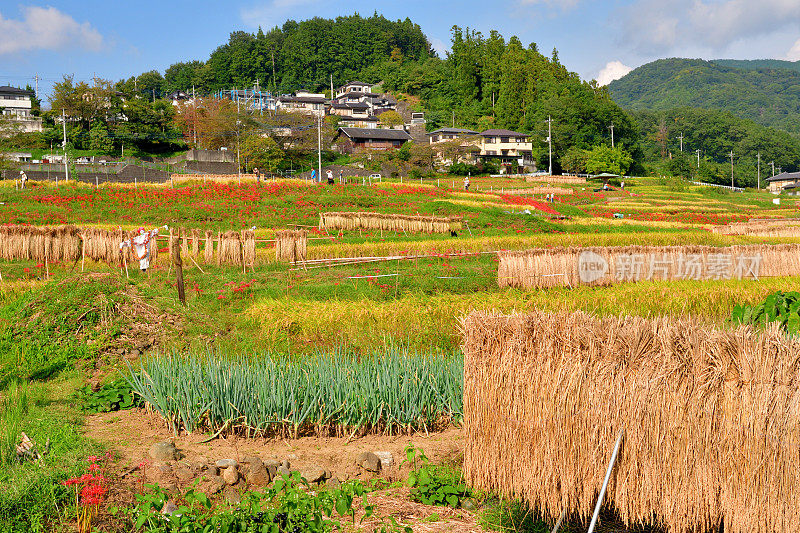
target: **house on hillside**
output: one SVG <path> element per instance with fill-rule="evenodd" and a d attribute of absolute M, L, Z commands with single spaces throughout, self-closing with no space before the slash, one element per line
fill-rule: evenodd
<path fill-rule="evenodd" d="M 173 106 L 177 106 L 183 103 L 191 103 L 192 99 L 188 94 L 183 91 L 178 90 L 166 96 L 165 98 L 172 103 Z"/>
<path fill-rule="evenodd" d="M 324 117 L 326 113 L 326 108 L 330 106 L 330 101 L 326 98 L 324 94 L 316 93 L 312 93 L 305 91 L 299 91 L 292 95 L 283 95 L 278 97 L 276 101 L 276 109 L 292 112 L 297 112 L 318 117 Z"/>
<path fill-rule="evenodd" d="M 768 185 L 767 187 L 769 191 L 776 194 L 781 192 L 784 190 L 795 189 L 800 187 L 800 172 L 788 173 L 790 172 L 783 172 L 767 179 Z"/>
<path fill-rule="evenodd" d="M 430 144 L 435 144 L 440 142 L 444 142 L 462 138 L 472 137 L 480 135 L 479 132 L 467 129 L 453 128 L 440 128 L 442 129 L 427 133 Z"/>
<path fill-rule="evenodd" d="M 368 116 L 373 117 L 377 116 L 386 111 L 397 109 L 397 101 L 389 95 L 384 95 L 372 92 L 372 87 L 368 84 L 361 82 L 351 82 L 337 89 L 331 108 L 331 114 L 342 116 L 353 116 L 348 113 L 348 106 L 356 106 Z"/>
<path fill-rule="evenodd" d="M 528 134 L 502 129 L 491 129 L 480 133 L 480 157 L 486 161 L 502 165 L 510 165 L 516 162 L 519 167 L 535 167 L 532 155 L 532 143 L 528 141 Z"/>
<path fill-rule="evenodd" d="M 411 136 L 403 130 L 396 129 L 362 128 L 340 127 L 334 140 L 335 148 L 341 153 L 351 153 L 366 150 L 392 150 L 400 148 L 403 144 L 411 140 Z"/>
<path fill-rule="evenodd" d="M 42 132 L 42 119 L 32 114 L 32 101 L 35 96 L 35 92 L 8 86 L 0 86 L 0 114 L 6 119 L 10 120 L 9 129 L 7 133 L 28 132 Z M 3 130 L 7 128 L 1 128 L 0 134 L 3 134 Z"/>
<path fill-rule="evenodd" d="M 352 81 L 337 89 L 336 94 L 336 98 L 337 100 L 349 93 L 355 93 L 360 94 L 371 93 L 373 85 L 358 81 Z"/>

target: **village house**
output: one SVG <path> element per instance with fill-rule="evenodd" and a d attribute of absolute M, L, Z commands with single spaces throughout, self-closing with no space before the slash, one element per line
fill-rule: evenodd
<path fill-rule="evenodd" d="M 0 113 L 6 120 L 10 118 L 13 132 L 42 132 L 42 119 L 32 114 L 32 99 L 36 96 L 33 91 L 7 86 L 0 86 Z"/>
<path fill-rule="evenodd" d="M 454 140 L 460 138 L 466 138 L 480 135 L 479 132 L 467 129 L 453 128 L 444 128 L 428 133 L 427 134 L 430 144 L 436 144 L 436 143 Z"/>
<path fill-rule="evenodd" d="M 403 130 L 397 129 L 362 128 L 340 127 L 334 140 L 334 145 L 339 152 L 348 154 L 365 150 L 379 150 L 386 151 L 400 148 L 403 144 L 411 140 L 411 136 Z"/>
<path fill-rule="evenodd" d="M 767 187 L 770 192 L 777 194 L 785 190 L 791 190 L 800 188 L 800 172 L 796 172 L 792 173 L 788 172 L 783 172 L 767 179 L 768 186 Z"/>
<path fill-rule="evenodd" d="M 397 101 L 390 96 L 372 92 L 372 86 L 361 82 L 350 82 L 337 90 L 331 106 L 331 114 L 341 116 L 362 118 L 367 117 L 375 117 L 386 111 L 397 109 Z"/>
<path fill-rule="evenodd" d="M 480 133 L 480 157 L 486 161 L 490 161 L 503 165 L 517 163 L 520 167 L 533 166 L 534 164 L 532 157 L 532 143 L 528 141 L 529 134 L 521 133 L 503 129 L 491 129 Z"/>
<path fill-rule="evenodd" d="M 299 91 L 292 95 L 283 95 L 278 97 L 276 101 L 276 109 L 291 112 L 298 112 L 317 117 L 324 117 L 326 113 L 326 109 L 330 104 L 329 100 L 322 93 L 311 93 L 307 91 Z"/>

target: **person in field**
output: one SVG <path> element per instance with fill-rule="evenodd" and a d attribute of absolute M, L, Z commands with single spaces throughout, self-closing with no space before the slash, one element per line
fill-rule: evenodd
<path fill-rule="evenodd" d="M 338 175 L 339 181 L 339 183 L 343 183 L 344 181 L 343 176 L 343 172 L 340 168 Z"/>
<path fill-rule="evenodd" d="M 24 189 L 27 181 L 27 176 L 25 172 L 21 170 L 20 173 L 21 188 Z"/>
<path fill-rule="evenodd" d="M 256 167 L 254 167 L 253 172 L 257 183 L 260 183 L 260 172 L 258 168 Z"/>
<path fill-rule="evenodd" d="M 469 191 L 470 181 L 469 176 L 466 176 L 464 180 L 464 189 L 465 191 Z"/>
<path fill-rule="evenodd" d="M 326 173 L 327 181 L 328 185 L 333 185 L 334 183 L 334 177 L 332 172 L 329 168 Z"/>
<path fill-rule="evenodd" d="M 316 169 L 312 169 L 311 174 L 311 181 L 313 182 L 317 181 L 316 173 Z"/>

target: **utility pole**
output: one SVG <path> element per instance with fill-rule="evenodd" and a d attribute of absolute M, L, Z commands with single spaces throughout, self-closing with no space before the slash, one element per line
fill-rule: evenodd
<path fill-rule="evenodd" d="M 552 120 L 550 115 L 548 115 L 547 124 L 548 122 L 548 133 L 549 155 L 549 175 L 552 176 L 552 130 L 551 128 Z"/>
<path fill-rule="evenodd" d="M 700 159 L 700 155 L 701 151 L 702 150 L 698 149 L 696 150 L 695 150 L 697 157 L 697 168 L 699 171 Z"/>
<path fill-rule="evenodd" d="M 237 93 L 237 119 L 236 123 L 237 129 L 236 134 L 237 132 L 237 164 L 239 183 L 241 183 L 241 177 L 240 154 L 240 118 L 239 120 L 240 105 Z"/>
<path fill-rule="evenodd" d="M 331 95 L 331 97 L 332 102 L 335 97 L 333 82 L 332 73 L 330 76 Z"/>
<path fill-rule="evenodd" d="M 680 151 L 683 152 L 683 141 L 684 137 L 682 131 L 680 135 L 678 138 L 680 141 Z"/>
<path fill-rule="evenodd" d="M 609 127 L 609 129 L 611 130 L 611 134 L 612 150 L 614 147 L 614 125 L 612 122 L 611 124 Z"/>
<path fill-rule="evenodd" d="M 321 114 L 318 114 L 318 179 L 321 184 L 322 180 L 322 175 L 321 154 L 321 121 L 322 119 Z"/>
<path fill-rule="evenodd" d="M 772 169 L 772 177 L 776 176 L 775 175 L 775 168 L 774 161 L 773 161 L 769 163 L 771 165 Z"/>
<path fill-rule="evenodd" d="M 39 88 L 39 77 L 37 73 L 34 77 L 35 81 L 35 93 L 37 98 L 38 98 Z"/>
<path fill-rule="evenodd" d="M 193 83 L 192 88 L 192 94 L 193 116 L 193 134 L 195 149 L 197 148 L 197 135 L 196 128 L 197 124 L 196 115 L 196 102 L 195 87 Z"/>
<path fill-rule="evenodd" d="M 760 189 L 760 152 L 758 152 L 757 155 L 757 189 Z"/>
<path fill-rule="evenodd" d="M 730 155 L 731 161 L 731 187 L 734 187 L 734 154 L 732 150 L 729 155 Z"/>
<path fill-rule="evenodd" d="M 66 124 L 65 111 L 62 107 L 62 115 L 63 137 L 64 163 L 65 169 L 65 181 L 68 181 L 69 177 L 67 150 Z"/>

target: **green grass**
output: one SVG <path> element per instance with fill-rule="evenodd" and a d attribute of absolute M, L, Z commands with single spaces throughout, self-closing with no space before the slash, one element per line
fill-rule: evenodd
<path fill-rule="evenodd" d="M 81 473 L 85 467 L 85 457 L 98 451 L 98 447 L 88 442 L 82 433 L 82 414 L 69 400 L 79 379 L 74 373 L 69 379 L 58 378 L 46 384 L 14 385 L 2 392 L 3 404 L 0 408 L 0 425 L 3 429 L 0 440 L 5 457 L 8 457 L 8 445 L 18 443 L 22 430 L 36 443 L 41 452 L 49 442 L 50 448 L 41 465 L 32 463 L 17 464 L 4 462 L 0 467 L 0 527 L 0 533 L 31 532 L 35 533 L 66 530 L 65 522 L 69 519 L 74 494 L 59 482 Z"/>

